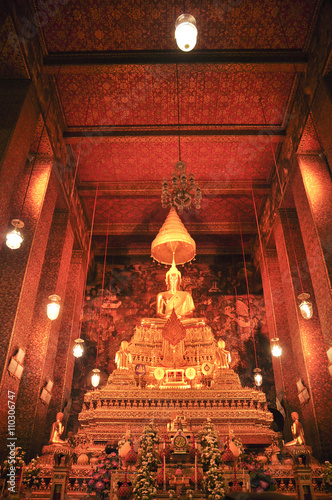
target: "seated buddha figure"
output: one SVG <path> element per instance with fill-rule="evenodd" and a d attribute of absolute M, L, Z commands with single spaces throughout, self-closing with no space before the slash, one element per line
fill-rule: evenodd
<path fill-rule="evenodd" d="M 181 281 L 181 273 L 177 268 L 173 259 L 172 266 L 166 274 L 166 282 L 168 291 L 162 292 L 157 295 L 157 315 L 162 318 L 169 318 L 174 308 L 177 317 L 187 317 L 192 316 L 192 313 L 195 308 L 191 294 L 188 292 L 179 290 Z"/>
<path fill-rule="evenodd" d="M 230 352 L 225 349 L 225 341 L 223 340 L 219 340 L 218 343 L 218 347 L 217 347 L 215 364 L 219 367 L 222 368 L 229 368 L 229 365 L 231 361 L 231 357 Z"/>
<path fill-rule="evenodd" d="M 64 444 L 67 442 L 60 438 L 64 431 L 64 426 L 62 422 L 64 414 L 62 412 L 58 412 L 56 417 L 56 421 L 52 425 L 51 433 L 49 441 L 49 444 Z"/>
<path fill-rule="evenodd" d="M 132 361 L 132 356 L 128 349 L 129 345 L 127 341 L 122 341 L 120 347 L 120 348 L 116 353 L 115 358 L 115 362 L 117 365 L 117 369 L 123 370 L 122 369 L 128 370 Z"/>

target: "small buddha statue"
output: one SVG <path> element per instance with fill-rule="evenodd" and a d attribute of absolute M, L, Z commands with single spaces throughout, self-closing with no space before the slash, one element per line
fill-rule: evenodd
<path fill-rule="evenodd" d="M 291 416 L 293 423 L 291 427 L 291 431 L 294 439 L 291 441 L 285 444 L 286 447 L 293 446 L 305 445 L 304 431 L 302 425 L 299 421 L 299 416 L 297 412 L 293 412 L 292 411 Z"/>
<path fill-rule="evenodd" d="M 157 295 L 157 315 L 162 318 L 169 318 L 173 309 L 178 317 L 185 317 L 192 316 L 192 313 L 195 308 L 191 294 L 188 292 L 179 290 L 181 281 L 181 274 L 175 265 L 174 256 L 173 257 L 172 266 L 166 274 L 166 282 L 168 290 Z"/>
<path fill-rule="evenodd" d="M 62 423 L 63 418 L 64 414 L 62 412 L 58 412 L 56 416 L 56 421 L 52 425 L 51 433 L 49 441 L 49 444 L 64 444 L 67 442 L 63 440 L 59 437 L 63 434 L 64 429 L 64 425 Z"/>
<path fill-rule="evenodd" d="M 128 345 L 129 345 L 127 341 L 122 341 L 120 346 L 120 350 L 116 352 L 115 359 L 116 364 L 118 369 L 124 369 L 128 370 L 130 365 L 132 362 L 132 356 L 130 352 L 128 350 Z"/>
<path fill-rule="evenodd" d="M 225 341 L 223 340 L 219 340 L 218 342 L 218 346 L 216 354 L 216 358 L 215 363 L 218 367 L 223 368 L 229 368 L 229 365 L 231 361 L 231 357 L 230 352 L 225 349 Z"/>

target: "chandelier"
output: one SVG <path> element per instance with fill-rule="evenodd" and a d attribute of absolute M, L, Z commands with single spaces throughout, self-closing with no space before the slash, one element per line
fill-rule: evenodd
<path fill-rule="evenodd" d="M 187 178 L 186 169 L 186 164 L 182 161 L 178 161 L 175 165 L 175 170 L 172 176 L 172 183 L 170 191 L 167 179 L 164 179 L 162 185 L 162 193 L 161 200 L 163 208 L 166 208 L 168 205 L 176 207 L 179 213 L 182 213 L 184 209 L 189 209 L 192 203 L 196 209 L 201 209 L 201 201 L 202 197 L 200 188 L 195 185 L 194 174 L 190 174 Z"/>
<path fill-rule="evenodd" d="M 172 177 L 172 184 L 169 190 L 168 180 L 164 178 L 162 184 L 162 192 L 161 199 L 162 207 L 165 208 L 169 205 L 176 208 L 180 214 L 185 209 L 190 209 L 192 202 L 196 209 L 200 209 L 202 205 L 200 205 L 202 197 L 200 188 L 195 185 L 194 175 L 190 174 L 188 179 L 186 172 L 186 165 L 181 158 L 181 147 L 180 124 L 180 106 L 179 83 L 178 65 L 176 63 L 176 80 L 177 102 L 177 116 L 178 138 L 178 146 L 179 160 L 175 165 Z"/>

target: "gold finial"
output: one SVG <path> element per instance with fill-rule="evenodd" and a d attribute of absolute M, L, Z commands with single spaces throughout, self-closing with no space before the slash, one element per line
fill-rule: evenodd
<path fill-rule="evenodd" d="M 179 276 L 180 282 L 181 280 L 181 273 L 177 268 L 175 262 L 174 256 L 174 252 L 173 251 L 173 255 L 172 266 L 171 267 L 166 274 L 166 276 L 165 280 L 167 284 L 169 276 L 175 274 Z"/>

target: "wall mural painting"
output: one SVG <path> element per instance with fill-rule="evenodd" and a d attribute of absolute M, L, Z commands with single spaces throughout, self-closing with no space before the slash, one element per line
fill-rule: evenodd
<path fill-rule="evenodd" d="M 191 291 L 195 306 L 194 317 L 205 317 L 217 340 L 223 339 L 232 357 L 231 366 L 239 375 L 243 386 L 253 387 L 253 370 L 255 366 L 255 358 L 252 331 L 254 332 L 258 363 L 264 378 L 263 388 L 270 403 L 275 402 L 274 384 L 263 297 L 260 279 L 256 275 L 250 262 L 247 262 L 250 295 L 251 323 L 250 327 L 248 301 L 243 261 L 239 256 L 224 256 L 214 257 L 198 256 L 195 262 L 180 268 L 182 275 L 181 289 Z M 95 367 L 97 342 L 99 333 L 99 368 L 103 370 L 105 383 L 109 374 L 115 369 L 115 354 L 123 340 L 130 341 L 136 327 L 144 317 L 156 317 L 156 295 L 165 289 L 165 267 L 152 262 L 151 258 L 118 258 L 107 264 L 105 276 L 105 288 L 103 294 L 101 289 L 103 266 L 103 261 L 96 262 L 96 276 L 94 282 L 88 283 L 83 313 L 82 335 L 86 342 L 87 350 L 85 358 L 76 364 L 73 387 L 73 399 L 81 398 L 79 393 L 90 388 L 90 370 Z"/>

